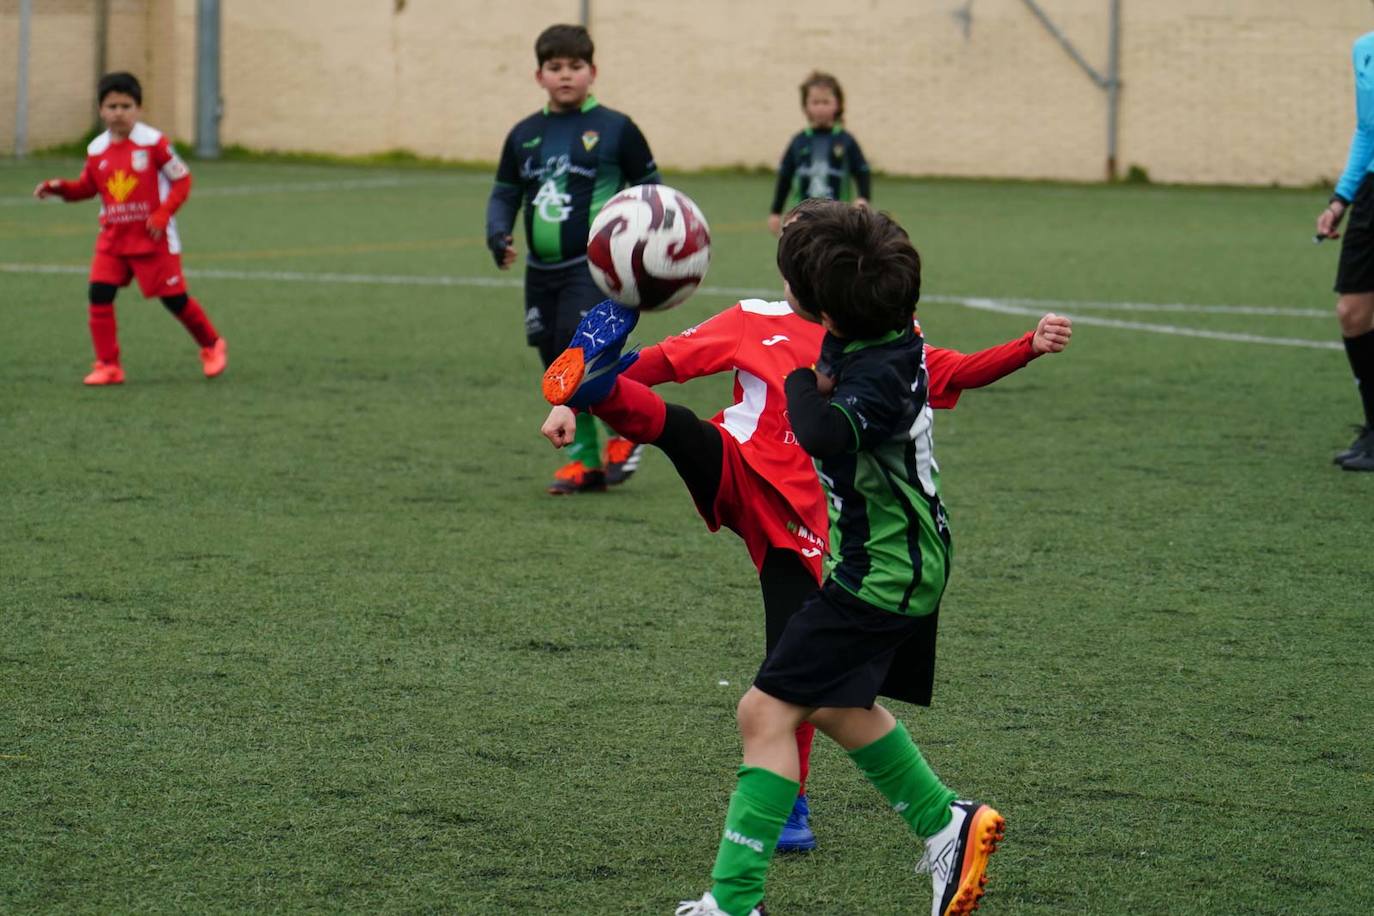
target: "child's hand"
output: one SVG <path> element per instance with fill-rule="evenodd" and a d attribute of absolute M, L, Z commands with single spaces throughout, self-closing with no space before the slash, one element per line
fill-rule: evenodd
<path fill-rule="evenodd" d="M 572 409 L 564 405 L 559 405 L 552 408 L 541 428 L 541 432 L 551 443 L 556 448 L 561 448 L 571 443 L 576 435 L 576 414 Z"/>
<path fill-rule="evenodd" d="M 782 218 L 780 214 L 770 214 L 768 218 L 768 226 L 770 231 L 774 237 L 780 237 L 782 226 Z"/>
<path fill-rule="evenodd" d="M 1055 353 L 1062 351 L 1068 344 L 1072 333 L 1072 321 L 1067 317 L 1048 312 L 1039 322 L 1031 342 L 1033 352 L 1038 354 Z"/>
<path fill-rule="evenodd" d="M 870 209 L 870 204 L 867 198 L 861 197 L 856 197 L 854 201 L 854 205 L 861 208 L 866 209 Z"/>
<path fill-rule="evenodd" d="M 499 237 L 494 235 L 489 239 L 488 244 L 497 267 L 502 270 L 507 270 L 514 264 L 517 258 L 517 253 L 513 243 L 513 237 L 509 235 Z"/>
<path fill-rule="evenodd" d="M 40 182 L 33 191 L 33 196 L 37 199 L 44 199 L 47 197 L 60 194 L 60 179 L 51 179 Z"/>
<path fill-rule="evenodd" d="M 817 388 L 818 392 L 823 396 L 829 397 L 833 392 L 835 385 L 835 377 L 825 374 L 816 369 Z"/>
<path fill-rule="evenodd" d="M 147 220 L 145 225 L 150 236 L 153 240 L 157 240 L 161 238 L 165 231 L 170 220 L 170 215 L 160 210 L 154 212 Z"/>

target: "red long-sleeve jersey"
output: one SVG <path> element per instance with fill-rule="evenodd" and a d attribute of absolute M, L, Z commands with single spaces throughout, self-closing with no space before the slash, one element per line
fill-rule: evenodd
<path fill-rule="evenodd" d="M 163 134 L 150 126 L 138 122 L 125 140 L 117 140 L 107 131 L 88 144 L 86 161 L 78 180 L 57 182 L 55 189 L 67 202 L 98 196 L 101 200 L 100 221 L 101 230 L 96 245 L 97 252 L 118 256 L 135 256 L 153 254 L 165 250 L 173 254 L 180 254 L 181 243 L 173 215 L 188 196 L 191 182 L 190 171 Z M 154 239 L 147 228 L 150 217 L 165 228 L 163 238 Z"/>
<path fill-rule="evenodd" d="M 625 370 L 625 376 L 646 385 L 685 381 L 729 370 L 734 371 L 734 403 L 711 419 L 738 441 L 743 459 L 787 499 L 813 533 L 827 531 L 826 501 L 811 458 L 798 444 L 787 416 L 784 380 L 791 371 L 817 362 L 824 332 L 820 325 L 797 317 L 786 302 L 745 300 L 693 327 L 642 351 L 638 360 Z M 1035 355 L 1031 345 L 1033 331 L 1020 338 L 971 354 L 926 345 L 925 356 L 929 378 L 929 402 L 934 408 L 952 409 L 964 389 L 984 386 L 1026 365 Z"/>

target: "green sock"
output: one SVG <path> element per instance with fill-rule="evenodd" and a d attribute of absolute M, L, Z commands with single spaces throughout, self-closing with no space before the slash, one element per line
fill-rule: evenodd
<path fill-rule="evenodd" d="M 600 448 L 600 437 L 596 419 L 591 413 L 584 411 L 577 413 L 575 439 L 568 447 L 568 461 L 581 461 L 589 469 L 601 468 L 602 463 Z"/>
<path fill-rule="evenodd" d="M 745 916 L 763 899 L 765 879 L 770 861 L 783 826 L 794 805 L 800 787 L 799 783 L 764 768 L 741 766 L 738 773 L 738 782 L 729 804 L 724 830 L 712 875 L 712 893 L 721 909 L 733 916 Z"/>
<path fill-rule="evenodd" d="M 956 793 L 943 784 L 931 769 L 912 740 L 904 725 L 899 722 L 888 734 L 868 745 L 849 752 L 850 757 L 918 836 L 928 838 L 947 825 L 952 815 L 949 806 L 957 797 Z"/>

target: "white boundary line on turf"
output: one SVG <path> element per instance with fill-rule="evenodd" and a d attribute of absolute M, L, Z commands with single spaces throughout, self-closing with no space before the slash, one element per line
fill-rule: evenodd
<path fill-rule="evenodd" d="M 398 176 L 368 178 L 230 185 L 218 187 L 197 187 L 193 193 L 195 197 L 236 196 L 262 194 L 305 193 L 443 184 L 481 182 L 489 184 L 491 180 L 488 176 L 447 175 L 422 177 Z M 31 195 L 0 197 L 0 206 L 21 206 L 26 204 L 61 203 L 60 198 L 50 198 L 46 201 L 37 201 Z"/>
<path fill-rule="evenodd" d="M 1087 308 L 1150 311 L 1186 312 L 1190 307 L 1178 303 L 1156 306 L 1144 303 L 1110 303 L 1058 300 L 929 295 L 923 301 L 958 305 L 981 311 L 1037 317 L 1047 310 L 1061 310 L 1079 324 L 1232 342 L 1323 349 L 1343 349 L 1339 342 L 1216 331 L 1172 325 L 1127 321 L 1076 313 L 1074 309 Z M 185 271 L 189 277 L 212 279 L 341 284 L 518 289 L 524 285 L 518 278 L 331 273 L 284 271 L 240 271 L 209 268 Z M 1196 306 L 1191 309 L 1198 313 L 1226 313 L 1286 317 L 1314 317 L 1325 314 L 1316 311 L 1254 306 Z M 0 263 L 0 273 L 85 275 L 88 268 L 68 265 Z M 703 286 L 698 291 L 709 296 L 779 298 L 779 289 Z"/>

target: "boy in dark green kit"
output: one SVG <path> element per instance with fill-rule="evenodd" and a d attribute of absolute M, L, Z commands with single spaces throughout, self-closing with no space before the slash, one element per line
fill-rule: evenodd
<path fill-rule="evenodd" d="M 645 137 L 628 116 L 600 105 L 589 92 L 596 75 L 593 41 L 582 26 L 553 25 L 540 34 L 535 45 L 538 68 L 534 76 L 550 99 L 543 109 L 516 124 L 504 143 L 486 218 L 486 240 L 499 269 L 509 269 L 518 258 L 512 235 L 516 213 L 523 205 L 525 236 L 529 249 L 525 279 L 525 327 L 527 342 L 538 350 L 545 368 L 565 349 L 582 316 L 604 297 L 594 283 L 586 263 L 586 242 L 592 220 L 610 197 L 627 185 L 658 182 L 658 173 Z M 547 491 L 557 495 L 606 489 L 607 475 L 626 472 L 614 466 L 603 469 L 596 421 L 589 413 L 578 417 L 578 434 L 567 465 L 558 470 Z M 611 455 L 622 465 L 630 456 Z"/>
<path fill-rule="evenodd" d="M 813 201 L 783 231 L 777 255 L 788 301 L 796 313 L 826 328 L 818 369 L 796 369 L 785 382 L 790 423 L 801 447 L 815 459 L 829 497 L 832 566 L 825 582 L 790 619 L 737 708 L 744 755 L 712 873 L 712 891 L 677 908 L 677 916 L 747 916 L 758 913 L 771 856 L 798 791 L 797 725 L 806 720 L 838 742 L 926 846 L 920 865 L 933 877 L 932 916 L 968 915 L 982 897 L 988 859 L 1005 832 L 1004 818 L 986 804 L 961 800 L 932 771 L 903 725 L 875 701 L 880 696 L 921 703 L 933 654 L 939 603 L 950 571 L 950 537 L 934 459 L 924 343 L 912 325 L 920 283 L 920 259 L 902 228 L 883 214 L 841 203 Z"/>

